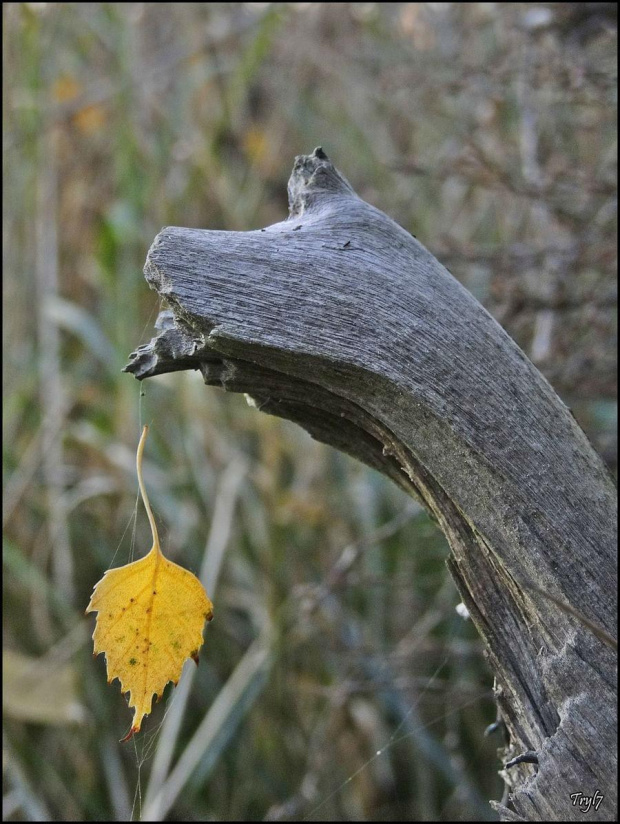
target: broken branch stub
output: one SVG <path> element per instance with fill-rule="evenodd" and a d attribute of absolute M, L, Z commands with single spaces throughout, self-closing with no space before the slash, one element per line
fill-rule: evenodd
<path fill-rule="evenodd" d="M 520 762 L 505 772 L 513 810 L 526 819 L 580 820 L 586 816 L 570 794 L 603 792 L 604 802 L 587 813 L 588 820 L 613 820 L 616 812 L 615 655 L 606 638 L 616 633 L 616 491 L 608 472 L 566 406 L 504 330 L 423 245 L 383 213 L 360 199 L 320 148 L 296 159 L 289 185 L 290 218 L 264 229 L 246 232 L 209 231 L 172 227 L 160 231 L 149 252 L 144 272 L 149 283 L 170 306 L 158 319 L 159 336 L 136 351 L 126 369 L 140 379 L 180 369 L 200 369 L 207 384 L 250 395 L 258 409 L 296 421 L 314 436 L 381 471 L 425 504 L 443 528 L 452 550 L 448 564 L 463 599 L 485 643 L 497 681 L 497 700 L 511 736 L 505 761 L 535 751 L 539 764 Z"/>

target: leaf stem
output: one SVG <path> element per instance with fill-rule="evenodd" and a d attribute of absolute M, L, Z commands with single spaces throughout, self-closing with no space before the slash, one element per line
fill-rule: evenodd
<path fill-rule="evenodd" d="M 137 451 L 137 467 L 138 483 L 151 528 L 153 539 L 153 547 L 151 551 L 155 550 L 158 554 L 162 555 L 161 551 L 157 529 L 154 517 L 150 505 L 147 493 L 144 485 L 142 473 L 142 460 L 144 448 L 149 429 L 148 425 L 144 425 Z"/>

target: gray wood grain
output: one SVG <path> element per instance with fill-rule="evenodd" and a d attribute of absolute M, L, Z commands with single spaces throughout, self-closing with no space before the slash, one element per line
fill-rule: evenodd
<path fill-rule="evenodd" d="M 315 437 L 350 454 L 382 472 L 424 503 L 442 527 L 452 548 L 448 566 L 484 642 L 497 682 L 496 697 L 511 737 L 505 762 L 527 750 L 538 753 L 539 765 L 521 764 L 504 771 L 514 814 L 528 820 L 613 820 L 616 815 L 616 662 L 609 636 L 615 636 L 617 588 L 617 496 L 611 477 L 566 406 L 504 330 L 423 245 L 384 214 L 359 198 L 321 150 L 297 158 L 289 184 L 290 218 L 255 232 L 225 232 L 169 227 L 159 233 L 148 254 L 144 275 L 170 307 L 158 318 L 159 336 L 133 354 L 127 369 L 140 379 L 179 369 L 200 369 L 207 384 L 250 395 L 259 409 L 297 422 Z M 594 795 L 597 790 L 605 796 L 598 809 L 583 813 L 570 794 Z"/>

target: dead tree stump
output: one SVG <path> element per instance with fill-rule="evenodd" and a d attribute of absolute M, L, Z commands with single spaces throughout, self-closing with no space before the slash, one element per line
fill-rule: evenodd
<path fill-rule="evenodd" d="M 505 756 L 518 762 L 503 773 L 511 794 L 501 817 L 531 820 L 614 820 L 616 816 L 616 662 L 615 658 L 617 499 L 613 481 L 567 407 L 504 330 L 424 246 L 383 213 L 360 199 L 321 149 L 297 158 L 289 183 L 290 217 L 259 231 L 237 232 L 166 228 L 154 240 L 144 269 L 147 280 L 170 307 L 158 317 L 158 336 L 135 352 L 126 369 L 140 379 L 175 370 L 200 369 L 207 384 L 247 394 L 259 409 L 295 421 L 319 439 L 381 471 L 423 503 L 437 519 L 452 548 L 448 564 L 463 599 L 483 639 L 496 680 L 496 698 L 511 739 Z M 586 812 L 581 800 L 598 794 L 604 798 Z"/>

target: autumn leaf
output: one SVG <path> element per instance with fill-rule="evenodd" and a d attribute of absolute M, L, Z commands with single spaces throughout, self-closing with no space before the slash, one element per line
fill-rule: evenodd
<path fill-rule="evenodd" d="M 127 741 L 140 729 L 143 717 L 150 713 L 154 695 L 160 698 L 168 681 L 178 682 L 184 662 L 191 656 L 198 664 L 198 652 L 203 642 L 204 620 L 212 620 L 212 604 L 199 580 L 190 572 L 165 558 L 161 550 L 156 526 L 142 478 L 141 463 L 148 427 L 144 426 L 137 453 L 137 468 L 139 485 L 153 535 L 153 547 L 144 558 L 119 568 L 108 570 L 96 585 L 86 612 L 98 612 L 93 637 L 95 655 L 105 652 L 109 684 L 118 677 L 123 692 L 127 692 L 129 705 L 135 709 L 131 730 L 121 741 Z"/>

